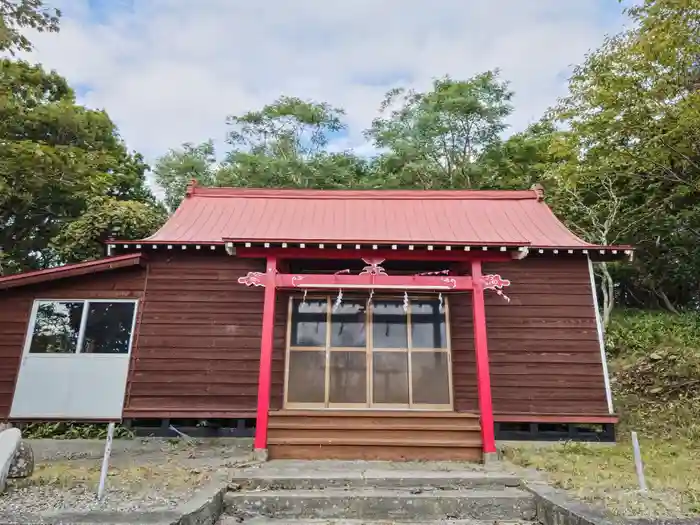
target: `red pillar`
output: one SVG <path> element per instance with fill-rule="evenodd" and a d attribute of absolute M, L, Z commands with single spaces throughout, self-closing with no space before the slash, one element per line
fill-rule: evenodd
<path fill-rule="evenodd" d="M 254 450 L 267 450 L 267 434 L 270 399 L 272 356 L 274 337 L 274 326 L 276 293 L 275 276 L 277 269 L 277 260 L 275 256 L 267 256 L 264 300 L 264 307 L 262 323 L 262 331 L 260 361 L 256 430 L 254 444 Z"/>
<path fill-rule="evenodd" d="M 476 357 L 477 380 L 483 449 L 484 454 L 496 453 L 493 413 L 491 391 L 489 362 L 487 334 L 481 261 L 475 260 L 472 264 L 471 272 L 473 281 L 473 316 L 474 342 Z"/>

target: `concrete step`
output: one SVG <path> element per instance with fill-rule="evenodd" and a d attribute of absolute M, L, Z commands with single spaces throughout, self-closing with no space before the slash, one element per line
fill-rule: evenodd
<path fill-rule="evenodd" d="M 317 520 L 307 519 L 278 519 L 262 517 L 258 517 L 241 521 L 241 519 L 233 516 L 222 516 L 216 525 L 235 525 L 242 523 L 245 525 L 354 525 L 392 525 L 399 523 L 402 525 L 494 525 L 495 522 L 491 520 L 440 520 L 418 521 L 404 521 L 398 522 L 394 520 L 375 520 L 371 521 L 361 520 L 331 520 L 321 519 Z M 496 525 L 534 525 L 534 522 L 519 520 L 513 521 L 509 520 L 503 521 L 499 520 Z"/>
<path fill-rule="evenodd" d="M 268 490 L 229 492 L 224 497 L 225 514 L 240 517 L 265 517 L 281 519 L 312 519 L 341 520 L 351 516 L 364 520 L 414 521 L 421 523 L 432 520 L 468 519 L 491 520 L 525 520 L 533 518 L 535 514 L 533 497 L 527 492 L 513 488 L 497 490 L 433 490 L 414 493 L 409 489 L 394 489 L 358 488 L 350 490 L 332 488 L 324 490 Z"/>
<path fill-rule="evenodd" d="M 500 473 L 466 470 L 438 471 L 370 469 L 366 470 L 325 472 L 321 475 L 310 476 L 309 472 L 255 472 L 232 479 L 230 484 L 239 486 L 241 490 L 322 490 L 330 488 L 372 488 L 383 489 L 406 488 L 417 488 L 425 490 L 489 489 L 494 490 L 506 488 L 519 487 L 521 483 L 519 476 Z"/>

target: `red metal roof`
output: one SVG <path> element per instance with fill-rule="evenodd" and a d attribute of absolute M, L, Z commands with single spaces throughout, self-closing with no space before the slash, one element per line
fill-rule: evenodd
<path fill-rule="evenodd" d="M 16 274 L 4 277 L 0 277 L 0 290 L 33 284 L 64 278 L 77 276 L 105 271 L 137 265 L 141 264 L 142 254 L 138 253 L 110 257 L 81 263 L 71 264 L 53 268 Z"/>
<path fill-rule="evenodd" d="M 252 189 L 190 187 L 181 205 L 161 229 L 143 242 L 176 244 L 236 242 L 339 243 L 441 245 L 476 245 L 521 246 L 556 248 L 584 248 L 596 246 L 585 242 L 568 230 L 555 216 L 536 191 L 467 191 L 373 190 L 369 191 Z"/>

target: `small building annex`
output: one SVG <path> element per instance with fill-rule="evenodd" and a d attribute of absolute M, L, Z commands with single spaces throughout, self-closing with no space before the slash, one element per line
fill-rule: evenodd
<path fill-rule="evenodd" d="M 613 439 L 614 412 L 593 284 L 592 261 L 630 257 L 632 248 L 593 245 L 580 240 L 556 218 L 544 201 L 541 188 L 524 191 L 344 191 L 202 188 L 192 182 L 180 207 L 159 231 L 145 240 L 109 240 L 107 258 L 0 278 L 0 418 L 13 421 L 70 420 L 129 422 L 207 420 L 240 430 L 244 420 L 254 424 L 255 449 L 272 458 L 460 459 L 477 461 L 496 451 L 496 438 Z"/>

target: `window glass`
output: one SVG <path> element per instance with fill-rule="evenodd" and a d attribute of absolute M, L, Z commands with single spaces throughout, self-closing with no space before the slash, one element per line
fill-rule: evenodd
<path fill-rule="evenodd" d="M 84 305 L 82 302 L 48 301 L 41 301 L 38 306 L 32 336 L 29 353 L 76 353 Z"/>
<path fill-rule="evenodd" d="M 366 347 L 366 328 L 365 305 L 365 301 L 348 301 L 341 304 L 331 315 L 331 346 L 336 347 Z"/>
<path fill-rule="evenodd" d="M 373 403 L 378 404 L 409 404 L 408 378 L 408 354 L 405 352 L 380 352 L 373 353 Z"/>
<path fill-rule="evenodd" d="M 81 353 L 96 353 L 125 354 L 129 351 L 135 304 L 126 302 L 89 302 L 88 315 Z"/>
<path fill-rule="evenodd" d="M 447 352 L 420 351 L 412 353 L 411 358 L 412 391 L 413 403 L 418 404 L 445 405 L 450 403 L 449 386 L 449 368 Z"/>
<path fill-rule="evenodd" d="M 305 301 L 295 297 L 291 306 L 290 348 L 288 354 L 287 402 L 328 407 L 347 405 L 360 406 L 408 407 L 421 406 L 449 407 L 451 400 L 449 342 L 447 338 L 447 322 L 446 305 L 435 296 L 424 298 L 409 298 L 409 312 L 404 311 L 404 301 L 402 297 L 374 299 L 369 305 L 366 298 L 351 294 L 333 311 L 335 296 L 309 298 Z"/>
<path fill-rule="evenodd" d="M 288 391 L 287 395 L 288 401 L 294 403 L 325 403 L 325 378 L 326 356 L 325 351 L 304 351 L 298 350 L 289 352 L 289 361 Z"/>
<path fill-rule="evenodd" d="M 330 351 L 329 398 L 329 403 L 361 404 L 367 402 L 367 356 L 365 351 Z"/>
<path fill-rule="evenodd" d="M 326 343 L 327 307 L 327 303 L 326 299 L 309 299 L 303 303 L 301 300 L 294 300 L 292 308 L 291 331 L 291 346 L 314 347 L 325 347 Z"/>
<path fill-rule="evenodd" d="M 373 315 L 373 324 L 372 331 L 374 348 L 407 348 L 408 344 L 407 329 L 407 316 L 403 309 L 403 301 L 374 301 L 372 313 Z"/>
<path fill-rule="evenodd" d="M 412 300 L 410 305 L 411 319 L 411 342 L 412 348 L 447 348 L 446 326 L 445 313 L 440 311 L 440 302 L 437 300 Z"/>

